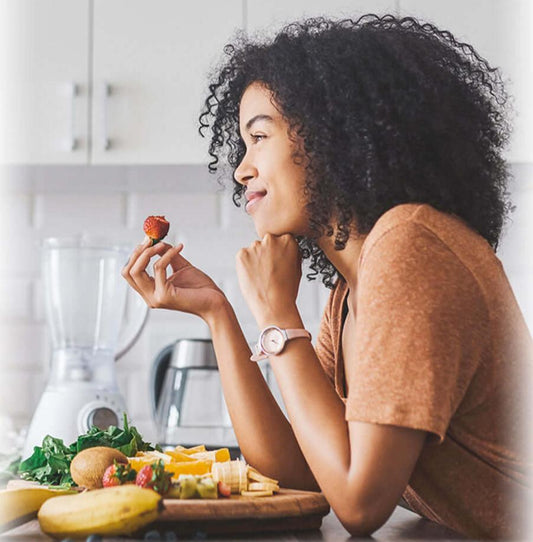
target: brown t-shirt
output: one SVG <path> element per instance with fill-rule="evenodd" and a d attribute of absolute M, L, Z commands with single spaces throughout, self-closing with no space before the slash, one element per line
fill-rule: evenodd
<path fill-rule="evenodd" d="M 526 369 L 532 365 L 533 342 L 501 264 L 488 242 L 456 216 L 441 212 L 428 205 L 402 204 L 382 215 L 364 241 L 357 267 L 357 292 L 350 295 L 355 321 L 354 353 L 349 360 L 351 381 L 345 383 L 342 350 L 342 329 L 347 310 L 347 283 L 339 278 L 326 306 L 316 347 L 321 364 L 346 407 L 346 420 L 402 426 L 428 431 L 428 437 L 403 496 L 411 508 L 423 516 L 470 536 L 495 538 L 524 535 L 525 498 L 530 496 L 531 480 L 525 451 L 528 444 L 526 425 Z"/>

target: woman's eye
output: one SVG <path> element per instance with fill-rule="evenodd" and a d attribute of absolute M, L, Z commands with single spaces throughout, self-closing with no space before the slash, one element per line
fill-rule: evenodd
<path fill-rule="evenodd" d="M 258 134 L 251 134 L 250 136 L 253 142 L 256 143 L 260 141 L 266 137 L 266 136 Z"/>

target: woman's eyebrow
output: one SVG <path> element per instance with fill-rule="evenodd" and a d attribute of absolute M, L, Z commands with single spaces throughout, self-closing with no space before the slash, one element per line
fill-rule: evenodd
<path fill-rule="evenodd" d="M 253 117 L 249 120 L 248 121 L 245 126 L 246 130 L 250 130 L 250 129 L 255 122 L 261 120 L 265 120 L 271 122 L 273 122 L 273 118 L 271 116 L 264 114 L 258 114 Z"/>

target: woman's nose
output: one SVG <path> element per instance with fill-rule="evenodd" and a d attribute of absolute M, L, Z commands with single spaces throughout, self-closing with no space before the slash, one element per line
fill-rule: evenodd
<path fill-rule="evenodd" d="M 249 181 L 257 176 L 257 171 L 255 167 L 251 165 L 245 156 L 235 171 L 234 176 L 235 180 L 240 184 L 247 185 Z"/>

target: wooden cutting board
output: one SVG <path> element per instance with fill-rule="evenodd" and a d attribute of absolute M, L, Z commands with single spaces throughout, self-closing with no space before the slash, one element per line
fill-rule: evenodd
<path fill-rule="evenodd" d="M 330 507 L 322 493 L 287 489 L 280 489 L 279 493 L 269 497 L 252 498 L 233 495 L 229 498 L 222 498 L 209 500 L 195 499 L 180 500 L 176 499 L 163 499 L 164 509 L 157 522 L 150 525 L 145 531 L 156 529 L 163 532 L 171 531 L 179 535 L 204 534 L 224 534 L 258 532 L 289 531 L 319 529 L 322 523 L 322 518 L 329 513 Z M 8 488 L 39 486 L 37 483 L 19 480 L 13 480 L 8 483 Z"/>
<path fill-rule="evenodd" d="M 170 530 L 178 534 L 192 534 L 196 533 L 221 534 L 266 531 L 301 530 L 320 529 L 323 516 L 327 515 L 330 509 L 329 505 L 322 493 L 285 489 L 281 489 L 279 493 L 270 497 L 252 498 L 235 495 L 228 499 L 192 500 L 164 499 L 165 508 L 155 527 L 164 530 Z"/>

